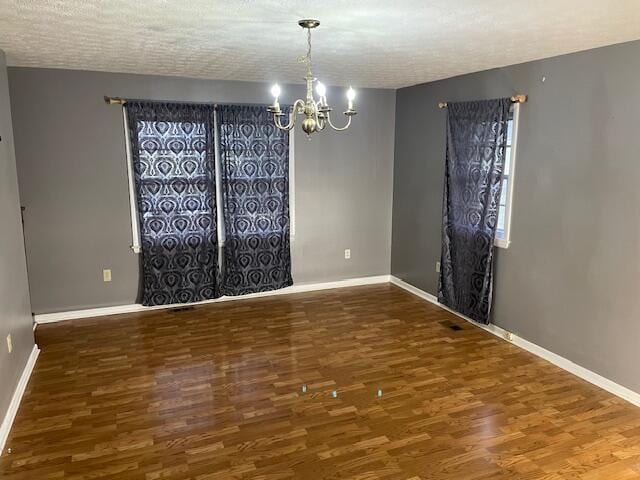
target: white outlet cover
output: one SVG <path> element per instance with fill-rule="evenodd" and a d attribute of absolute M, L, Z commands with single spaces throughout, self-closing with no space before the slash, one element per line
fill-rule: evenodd
<path fill-rule="evenodd" d="M 12 343 L 12 339 L 11 334 L 8 334 L 6 338 L 7 344 L 7 348 L 9 353 L 11 353 L 13 348 Z"/>
<path fill-rule="evenodd" d="M 439 274 L 440 270 L 441 265 L 439 261 L 437 261 L 435 265 L 435 269 Z"/>
<path fill-rule="evenodd" d="M 344 256 L 345 254 L 345 259 L 350 259 L 351 255 L 351 250 L 349 249 L 345 249 Z"/>
<path fill-rule="evenodd" d="M 111 271 L 110 269 L 104 269 L 103 272 L 103 281 L 106 282 L 110 282 L 112 278 Z"/>

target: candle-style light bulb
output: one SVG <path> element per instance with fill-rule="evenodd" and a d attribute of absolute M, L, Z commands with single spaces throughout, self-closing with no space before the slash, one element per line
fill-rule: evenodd
<path fill-rule="evenodd" d="M 356 94 L 355 90 L 351 87 L 349 87 L 346 94 L 348 101 L 348 110 L 353 110 L 353 101 L 355 98 Z"/>
<path fill-rule="evenodd" d="M 280 96 L 281 92 L 280 86 L 278 84 L 274 84 L 271 89 L 271 93 L 274 98 L 273 106 L 272 106 L 275 111 L 279 113 L 279 106 L 278 97 Z"/>
<path fill-rule="evenodd" d="M 318 82 L 316 86 L 316 91 L 320 98 L 322 104 L 326 103 L 326 89 L 325 85 L 321 82 Z"/>

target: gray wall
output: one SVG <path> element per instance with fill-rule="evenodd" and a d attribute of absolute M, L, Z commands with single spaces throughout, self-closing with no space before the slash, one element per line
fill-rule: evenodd
<path fill-rule="evenodd" d="M 525 93 L 531 98 L 522 106 L 512 214 L 511 246 L 506 250 L 498 249 L 492 322 L 633 390 L 640 391 L 640 303 L 638 299 L 640 278 L 640 41 L 458 77 L 399 90 L 397 94 L 392 253 L 392 274 L 434 295 L 438 289 L 435 262 L 440 259 L 440 231 L 444 170 L 445 111 L 437 109 L 438 100 L 483 99 Z"/>
<path fill-rule="evenodd" d="M 34 345 L 34 341 L 25 258 L 17 179 L 6 64 L 4 52 L 0 51 L 0 136 L 2 140 L 0 144 L 0 423 L 4 417 L 21 374 Z M 9 354 L 5 339 L 10 333 L 12 337 L 13 351 Z"/>
<path fill-rule="evenodd" d="M 270 101 L 268 84 L 44 69 L 10 68 L 9 73 L 21 197 L 25 207 L 25 231 L 33 310 L 40 313 L 134 303 L 138 287 L 138 256 L 130 251 L 131 236 L 121 108 L 106 105 L 101 98 L 106 95 L 134 98 L 216 102 L 264 103 Z M 296 138 L 295 188 L 296 192 L 296 236 L 292 243 L 293 276 L 296 283 L 319 282 L 390 273 L 391 216 L 395 90 L 362 90 L 358 92 L 357 105 L 359 113 L 347 133 L 324 132 L 307 141 L 300 131 Z M 329 99 L 335 102 L 338 112 L 346 103 L 343 89 L 329 89 Z M 303 95 L 301 86 L 283 86 L 284 102 Z M 113 282 L 103 283 L 102 268 L 112 268 Z M 344 260 L 345 248 L 351 248 L 351 260 Z"/>

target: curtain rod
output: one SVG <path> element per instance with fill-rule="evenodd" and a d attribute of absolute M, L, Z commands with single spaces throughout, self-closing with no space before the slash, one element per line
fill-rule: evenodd
<path fill-rule="evenodd" d="M 128 102 L 134 101 L 153 102 L 162 102 L 182 104 L 196 104 L 215 105 L 219 102 L 195 102 L 189 101 L 161 100 L 131 99 L 127 99 L 120 97 L 114 97 L 104 96 L 104 100 L 106 104 L 111 105 L 124 105 Z"/>
<path fill-rule="evenodd" d="M 524 103 L 527 101 L 528 97 L 527 95 L 521 94 L 517 94 L 515 95 L 510 97 L 511 102 L 514 103 Z M 439 102 L 438 104 L 438 108 L 443 109 L 443 108 L 447 108 L 447 102 Z"/>
<path fill-rule="evenodd" d="M 218 105 L 222 106 L 227 105 L 234 105 L 257 106 L 261 107 L 268 106 L 268 104 L 256 103 L 248 103 L 236 102 L 232 103 L 226 102 L 206 102 L 186 101 L 182 101 L 166 100 L 167 103 L 187 104 Z M 158 102 L 166 102 L 163 100 L 149 100 L 131 99 L 127 99 L 119 97 L 111 97 L 104 95 L 104 102 L 108 105 L 124 105 L 130 101 Z"/>

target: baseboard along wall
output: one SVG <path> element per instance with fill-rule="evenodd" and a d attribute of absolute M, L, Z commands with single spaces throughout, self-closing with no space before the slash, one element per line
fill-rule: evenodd
<path fill-rule="evenodd" d="M 0 454 L 2 454 L 20 404 L 40 352 L 37 345 L 34 346 L 15 389 L 7 411 L 0 427 Z"/>
<path fill-rule="evenodd" d="M 300 284 L 276 290 L 239 296 L 225 296 L 215 299 L 187 304 L 178 304 L 155 306 L 150 307 L 139 304 L 134 304 L 69 311 L 34 315 L 35 324 L 51 323 L 68 320 L 137 312 L 141 312 L 174 308 L 192 305 L 197 305 L 264 297 L 279 295 L 323 290 L 385 283 L 390 283 L 390 275 L 381 275 L 318 283 Z"/>

